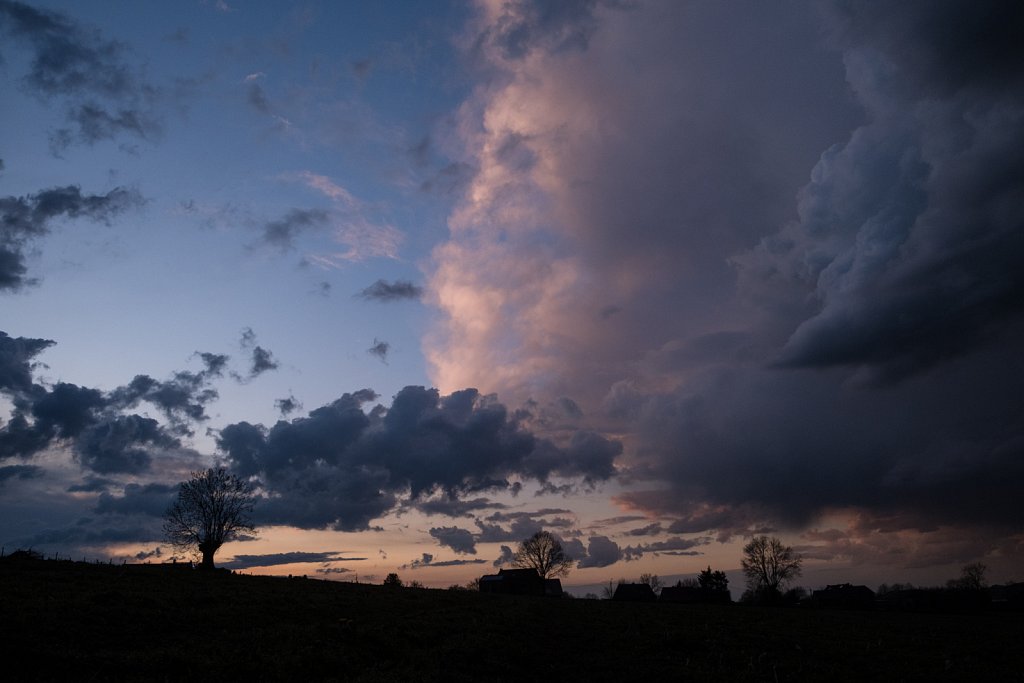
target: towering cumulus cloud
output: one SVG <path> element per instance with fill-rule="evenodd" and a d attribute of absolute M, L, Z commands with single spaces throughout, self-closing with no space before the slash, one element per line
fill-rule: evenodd
<path fill-rule="evenodd" d="M 441 317 L 427 347 L 437 385 L 448 389 L 475 381 L 509 399 L 572 397 L 595 429 L 626 435 L 622 463 L 671 485 L 624 493 L 621 504 L 674 517 L 670 532 L 718 532 L 719 539 L 766 524 L 805 528 L 829 513 L 844 513 L 846 526 L 818 539 L 836 553 L 885 553 L 905 529 L 928 531 L 941 544 L 968 526 L 972 543 L 950 544 L 947 559 L 1014 550 L 1023 520 L 1014 492 L 1024 485 L 1024 422 L 1014 395 L 1024 381 L 1016 350 L 1021 347 L 1024 257 L 1024 168 L 1022 164 L 1021 11 L 1010 3 L 914 3 L 843 7 L 670 3 L 578 3 L 553 10 L 545 3 L 482 1 L 470 49 L 489 78 L 462 111 L 461 137 L 478 170 L 450 221 L 451 238 L 437 249 L 430 290 Z"/>

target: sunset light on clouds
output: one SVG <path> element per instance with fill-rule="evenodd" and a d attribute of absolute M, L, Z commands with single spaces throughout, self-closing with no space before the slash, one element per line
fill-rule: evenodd
<path fill-rule="evenodd" d="M 1024 556 L 1024 363 L 1024 52 L 1019 43 L 1024 14 L 1011 3 L 485 1 L 420 3 L 89 3 L 0 1 L 0 117 L 0 542 L 69 555 L 162 561 L 174 554 L 161 535 L 161 516 L 188 472 L 220 463 L 258 487 L 257 538 L 226 544 L 217 563 L 238 570 L 378 582 L 391 571 L 433 587 L 462 583 L 506 564 L 517 542 L 543 528 L 555 533 L 578 564 L 563 584 L 582 588 L 647 573 L 686 578 L 709 565 L 728 571 L 738 589 L 740 548 L 755 533 L 779 535 L 806 557 L 802 583 L 943 582 L 968 562 L 985 562 L 995 582 L 1018 579 Z"/>

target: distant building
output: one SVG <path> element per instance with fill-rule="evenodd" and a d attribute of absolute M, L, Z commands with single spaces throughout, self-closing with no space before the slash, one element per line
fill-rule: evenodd
<path fill-rule="evenodd" d="M 841 609 L 870 609 L 874 607 L 875 601 L 875 593 L 868 587 L 861 585 L 853 585 L 845 582 L 844 584 L 829 585 L 824 589 L 817 590 L 812 593 L 811 602 L 814 606 Z"/>
<path fill-rule="evenodd" d="M 991 586 L 988 591 L 993 609 L 1008 610 L 1019 610 L 1024 609 L 1024 583 L 1016 583 L 1012 584 Z"/>
<path fill-rule="evenodd" d="M 555 597 L 561 597 L 564 593 L 559 579 L 543 579 L 534 568 L 525 568 L 523 569 L 501 569 L 498 574 L 482 576 L 479 583 L 481 593 L 513 595 L 531 595 Z"/>
<path fill-rule="evenodd" d="M 622 583 L 617 586 L 612 599 L 618 601 L 653 602 L 657 600 L 655 593 L 648 584 L 640 583 Z"/>

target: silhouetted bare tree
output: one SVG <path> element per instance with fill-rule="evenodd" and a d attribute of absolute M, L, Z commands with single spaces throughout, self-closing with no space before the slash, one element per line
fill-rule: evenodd
<path fill-rule="evenodd" d="M 964 566 L 962 569 L 961 578 L 948 581 L 946 585 L 950 588 L 966 590 L 981 590 L 987 586 L 986 574 L 987 572 L 987 567 L 984 563 L 976 562 Z"/>
<path fill-rule="evenodd" d="M 540 531 L 520 543 L 511 563 L 518 568 L 534 568 L 542 578 L 553 578 L 567 575 L 573 564 L 574 560 L 566 555 L 561 545 L 549 531 Z"/>
<path fill-rule="evenodd" d="M 772 595 L 781 595 L 781 588 L 788 582 L 801 574 L 802 558 L 788 546 L 784 546 L 777 537 L 756 536 L 743 549 L 742 567 L 747 577 L 749 590 L 754 594 L 765 593 Z"/>
<path fill-rule="evenodd" d="M 205 471 L 193 472 L 190 480 L 180 484 L 177 499 L 165 514 L 164 531 L 170 543 L 177 548 L 200 553 L 202 557 L 201 567 L 212 570 L 214 555 L 224 543 L 243 533 L 256 533 L 250 517 L 255 496 L 247 483 L 222 468 L 211 468 Z"/>
<path fill-rule="evenodd" d="M 658 576 L 648 573 L 640 574 L 639 582 L 648 585 L 655 594 L 659 594 L 663 584 Z"/>

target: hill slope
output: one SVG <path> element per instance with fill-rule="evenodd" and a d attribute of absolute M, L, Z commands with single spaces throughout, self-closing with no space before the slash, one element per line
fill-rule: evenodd
<path fill-rule="evenodd" d="M 458 591 L 400 589 L 313 580 L 214 574 L 156 565 L 100 566 L 69 562 L 31 560 L 0 562 L 0 647 L 7 672 L 18 662 L 29 666 L 35 679 L 280 679 L 501 681 L 682 679 L 691 680 L 1024 680 L 1024 655 L 1019 654 L 1024 614 L 935 615 L 814 611 L 741 607 L 611 603 L 607 601 L 515 598 Z"/>

